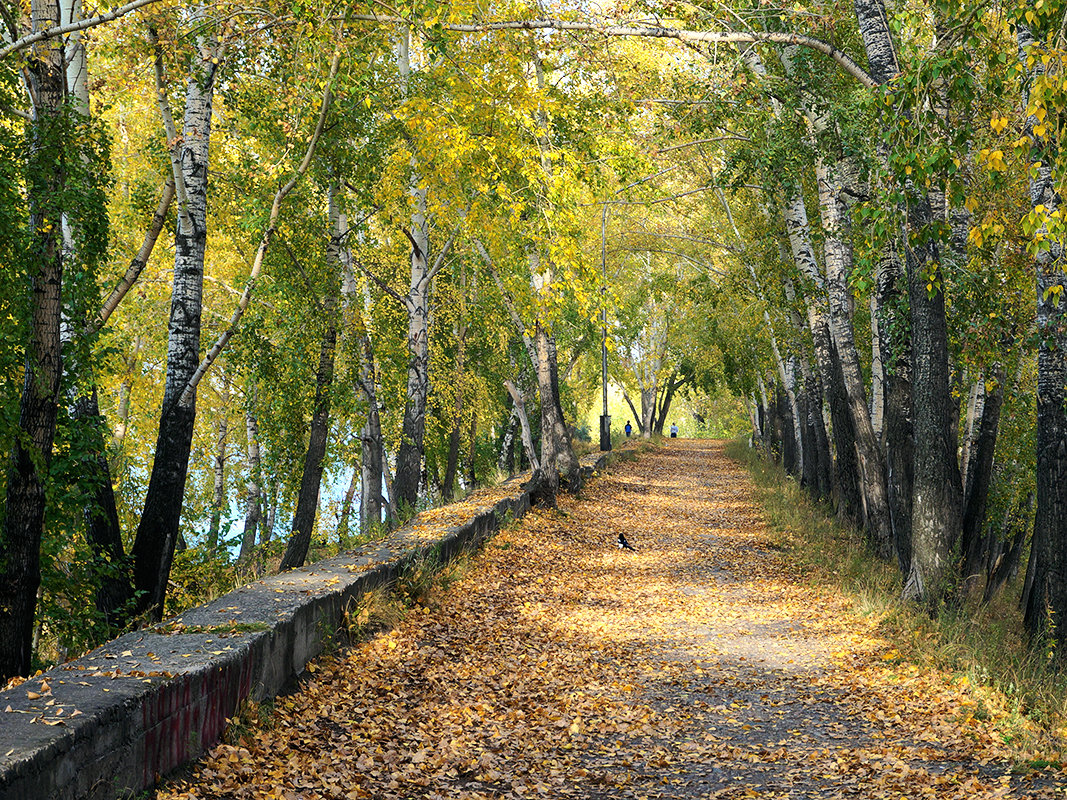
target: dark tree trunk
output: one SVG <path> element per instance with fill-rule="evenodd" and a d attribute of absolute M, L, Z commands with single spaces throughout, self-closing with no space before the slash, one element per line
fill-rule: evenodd
<path fill-rule="evenodd" d="M 382 485 L 384 468 L 384 444 L 377 401 L 376 367 L 373 344 L 368 332 L 364 331 L 361 340 L 360 384 L 367 402 L 367 417 L 361 432 L 360 526 L 361 533 L 368 533 L 373 527 L 381 524 L 383 497 Z"/>
<path fill-rule="evenodd" d="M 247 468 L 245 518 L 238 560 L 240 564 L 246 563 L 251 555 L 256 543 L 257 530 L 263 515 L 263 496 L 261 470 L 261 460 L 259 444 L 258 419 L 254 410 L 251 406 L 246 412 L 246 430 L 248 463 Z M 254 403 L 256 398 L 255 388 L 250 403 Z"/>
<path fill-rule="evenodd" d="M 461 442 L 460 422 L 457 418 L 450 433 L 447 453 L 445 474 L 441 484 L 442 497 L 446 502 L 453 499 L 455 492 Z"/>
<path fill-rule="evenodd" d="M 303 566 L 309 549 L 315 520 L 317 514 L 324 460 L 328 443 L 330 410 L 337 337 L 336 311 L 339 299 L 335 295 L 328 298 L 324 305 L 327 318 L 326 326 L 321 345 L 316 380 L 316 387 L 308 448 L 306 452 L 300 489 L 290 537 L 279 570 L 284 571 Z M 340 243 L 336 235 L 332 237 L 330 262 L 336 265 L 338 261 L 337 253 Z"/>
<path fill-rule="evenodd" d="M 1032 547 L 1032 578 L 1025 606 L 1025 626 L 1032 638 L 1050 635 L 1055 641 L 1057 661 L 1063 662 L 1063 645 L 1067 639 L 1067 467 L 1067 303 L 1061 294 L 1067 278 L 1063 245 L 1054 239 L 1047 240 L 1049 247 L 1035 257 L 1037 305 L 1038 363 L 1036 455 L 1036 506 Z M 1032 207 L 1043 206 L 1048 214 L 1063 210 L 1062 199 L 1057 192 L 1052 167 L 1057 160 L 1058 142 L 1043 144 L 1031 133 L 1036 120 L 1030 117 L 1026 131 L 1032 143 L 1030 198 Z M 1031 67 L 1027 67 L 1027 50 L 1035 41 L 1026 25 L 1018 25 L 1019 58 L 1031 81 L 1043 70 L 1040 59 Z"/>
<path fill-rule="evenodd" d="M 937 285 L 928 292 L 929 273 L 940 260 L 935 246 L 931 242 L 915 248 L 908 245 L 905 255 L 906 271 L 911 318 L 912 361 L 912 398 L 914 461 L 911 523 L 912 557 L 902 596 L 923 602 L 933 611 L 950 592 L 955 574 L 952 554 L 961 533 L 962 493 L 958 464 L 947 433 L 951 420 L 947 331 L 943 286 Z M 881 85 L 900 73 L 883 0 L 854 0 L 857 22 L 864 41 L 871 75 Z M 912 196 L 907 212 L 906 241 L 926 231 L 934 219 L 928 196 L 912 187 Z"/>
<path fill-rule="evenodd" d="M 776 390 L 776 397 L 777 415 L 780 421 L 781 431 L 782 460 L 783 466 L 787 473 L 797 476 L 799 463 L 796 438 L 794 434 L 794 421 L 792 407 L 784 389 L 779 386 Z"/>
<path fill-rule="evenodd" d="M 914 429 L 914 470 L 912 524 L 912 556 L 909 574 L 903 592 L 904 597 L 922 602 L 932 610 L 936 609 L 952 590 L 957 574 L 953 553 L 959 542 L 962 517 L 962 489 L 956 453 L 947 434 L 953 415 L 950 399 L 948 341 L 943 288 L 928 291 L 925 271 L 939 259 L 931 243 L 920 249 L 908 249 L 906 261 L 911 317 L 912 363 L 912 409 Z M 915 231 L 924 230 L 933 219 L 926 197 L 917 197 L 909 213 L 910 228 Z"/>
<path fill-rule="evenodd" d="M 832 501 L 834 492 L 834 467 L 829 435 L 826 429 L 822 406 L 821 392 L 817 385 L 812 387 L 812 401 L 810 415 L 810 424 L 815 436 L 816 451 L 818 456 L 819 498 Z M 819 379 L 814 379 L 816 384 Z"/>
<path fill-rule="evenodd" d="M 107 448 L 105 437 L 106 424 L 99 408 L 95 384 L 89 393 L 78 399 L 75 413 L 89 425 L 93 455 L 86 465 L 93 498 L 84 507 L 87 540 L 93 552 L 98 579 L 95 601 L 97 610 L 101 613 L 110 629 L 121 627 L 127 606 L 132 598 L 132 577 L 131 566 L 125 555 L 110 468 L 106 454 Z"/>
<path fill-rule="evenodd" d="M 467 489 L 470 490 L 477 486 L 476 471 L 477 439 L 477 434 L 478 416 L 476 408 L 471 417 L 467 458 Z"/>
<path fill-rule="evenodd" d="M 207 539 L 208 550 L 212 557 L 216 555 L 218 549 L 222 515 L 225 504 L 225 468 L 228 446 L 228 422 L 225 409 L 216 420 L 216 448 L 213 461 L 213 491 Z"/>
<path fill-rule="evenodd" d="M 654 432 L 662 435 L 675 393 L 685 382 L 684 378 L 680 378 L 675 370 L 665 384 L 662 400 L 660 404 L 658 417 L 655 424 Z"/>
<path fill-rule="evenodd" d="M 855 440 L 844 382 L 835 352 L 831 346 L 831 371 L 828 395 L 835 455 L 834 464 L 834 475 L 836 514 L 839 523 L 850 529 L 863 530 L 863 502 L 858 481 L 859 471 L 855 449 Z"/>
<path fill-rule="evenodd" d="M 59 224 L 63 210 L 59 205 L 65 183 L 61 110 L 64 93 L 64 67 L 61 46 L 56 42 L 41 48 L 25 67 L 35 102 L 31 130 L 28 196 L 35 262 L 32 272 L 31 329 L 25 355 L 24 380 L 20 403 L 18 433 L 9 462 L 3 527 L 0 536 L 0 683 L 15 675 L 28 675 L 31 671 L 33 630 L 40 576 L 40 550 L 45 512 L 45 480 L 52 454 L 62 370 L 62 349 L 60 332 L 63 261 Z M 34 0 L 31 4 L 32 29 L 36 31 L 50 28 L 60 20 L 56 3 Z"/>
<path fill-rule="evenodd" d="M 539 321 L 535 329 L 535 343 L 538 359 L 536 366 L 541 410 L 541 444 L 540 465 L 533 478 L 538 499 L 554 503 L 557 492 L 562 487 L 575 492 L 579 490 L 581 480 L 580 465 L 574 453 L 560 402 L 556 348 L 554 339 Z"/>
<path fill-rule="evenodd" d="M 208 57 L 199 57 L 187 85 L 184 127 L 177 160 L 181 167 L 188 204 L 179 213 L 175 241 L 173 287 L 168 338 L 167 373 L 154 461 L 144 508 L 133 547 L 136 611 L 157 621 L 162 618 L 166 590 L 178 535 L 195 418 L 195 393 L 188 405 L 179 402 L 199 363 L 203 271 L 207 229 L 208 161 L 215 68 Z M 202 51 L 210 51 L 201 41 Z"/>
<path fill-rule="evenodd" d="M 1035 494 L 1031 490 L 1023 502 L 1015 507 L 1009 507 L 1005 514 L 1001 532 L 1001 553 L 991 560 L 987 567 L 987 580 L 983 596 L 983 602 L 989 602 L 1004 584 L 1016 577 L 1021 561 L 1021 555 L 1032 526 L 1031 520 L 1035 503 Z M 1032 573 L 1033 557 L 1029 564 L 1024 588 L 1020 600 L 1020 606 L 1025 610 L 1032 581 Z M 1003 542 L 1010 537 L 1010 542 L 1007 550 L 1003 552 Z"/>
<path fill-rule="evenodd" d="M 638 433 L 643 435 L 644 431 L 642 424 L 642 415 L 637 411 L 631 398 L 625 388 L 623 391 L 623 396 L 625 401 L 629 407 L 634 417 L 638 427 Z"/>
<path fill-rule="evenodd" d="M 337 533 L 339 547 L 344 547 L 349 538 L 351 513 L 356 493 L 359 487 L 360 470 L 357 466 L 353 471 L 343 498 L 338 520 Z"/>
<path fill-rule="evenodd" d="M 991 483 L 995 448 L 1004 394 L 1004 369 L 998 366 L 995 389 L 986 396 L 977 435 L 972 446 L 968 464 L 961 538 L 962 568 L 962 592 L 964 596 L 977 589 L 984 572 L 987 538 L 983 536 L 986 519 L 988 495 Z"/>
<path fill-rule="evenodd" d="M 1021 561 L 1021 555 L 1026 539 L 1026 530 L 1021 528 L 1016 531 L 1009 544 L 1007 550 L 1000 553 L 990 566 L 987 575 L 987 579 L 982 598 L 982 603 L 988 603 L 1004 585 L 1016 575 Z"/>
<path fill-rule="evenodd" d="M 517 408 L 513 403 L 513 407 L 504 426 L 498 450 L 497 467 L 502 472 L 506 472 L 509 476 L 514 474 L 514 447 L 516 426 L 518 425 L 518 417 Z"/>
<path fill-rule="evenodd" d="M 803 468 L 800 478 L 801 486 L 805 488 L 813 498 L 819 499 L 818 476 L 819 467 L 815 431 L 811 425 L 810 402 L 807 382 L 805 382 L 804 390 L 797 395 L 797 405 L 801 423 L 801 447 L 804 453 L 801 461 Z"/>
<path fill-rule="evenodd" d="M 93 456 L 86 464 L 91 495 L 84 508 L 87 540 L 94 555 L 98 584 L 95 596 L 96 607 L 112 631 L 122 626 L 133 595 L 133 575 L 130 563 L 125 554 L 107 450 L 106 423 L 99 409 L 98 393 L 94 377 L 89 388 L 75 403 L 75 417 L 89 426 Z M 175 194 L 175 183 L 172 175 L 165 184 L 162 196 L 139 249 L 131 261 L 122 279 L 104 303 L 96 319 L 85 324 L 85 330 L 97 330 L 105 324 L 145 268 L 164 225 Z M 119 389 L 118 413 L 119 421 L 114 437 L 116 445 L 121 444 L 128 426 L 132 376 L 142 344 L 138 335 Z"/>
<path fill-rule="evenodd" d="M 913 467 L 913 429 L 911 417 L 911 391 L 910 372 L 911 354 L 910 331 L 901 265 L 896 253 L 885 253 L 879 264 L 875 300 L 884 375 L 885 399 L 884 425 L 888 491 L 895 549 L 902 576 L 910 573 Z"/>

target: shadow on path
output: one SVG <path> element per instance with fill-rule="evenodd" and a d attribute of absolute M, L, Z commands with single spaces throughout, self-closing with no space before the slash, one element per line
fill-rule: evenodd
<path fill-rule="evenodd" d="M 162 797 L 427 798 L 1062 798 L 1045 774 L 1039 785 L 1009 772 L 1004 753 L 964 692 L 943 675 L 921 673 L 883 659 L 886 647 L 836 590 L 809 585 L 795 574 L 767 537 L 746 476 L 713 441 L 675 440 L 590 482 L 579 499 L 563 498 L 558 511 L 536 511 L 489 543 L 460 583 L 410 612 L 397 628 L 322 663 L 302 692 L 280 703 L 273 727 L 213 751 L 189 784 L 171 786 Z M 622 552 L 613 544 L 621 531 L 638 551 Z"/>

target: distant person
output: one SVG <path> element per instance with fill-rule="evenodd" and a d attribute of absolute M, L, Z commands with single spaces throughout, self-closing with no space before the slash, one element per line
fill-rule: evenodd
<path fill-rule="evenodd" d="M 670 438 L 677 438 L 678 432 L 678 427 L 676 422 L 673 422 L 670 428 Z"/>
<path fill-rule="evenodd" d="M 628 420 L 625 425 L 624 431 L 627 438 L 630 438 L 632 431 L 632 426 Z"/>

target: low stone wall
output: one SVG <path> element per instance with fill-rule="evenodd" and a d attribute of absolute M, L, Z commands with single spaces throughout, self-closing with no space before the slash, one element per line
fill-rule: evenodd
<path fill-rule="evenodd" d="M 0 695 L 0 800 L 109 800 L 134 796 L 166 774 L 195 759 L 220 740 L 228 721 L 247 698 L 259 702 L 293 685 L 306 666 L 338 634 L 346 611 L 363 593 L 394 581 L 408 562 L 435 553 L 443 562 L 486 540 L 507 517 L 520 517 L 530 509 L 530 495 L 518 479 L 450 506 L 425 512 L 386 538 L 319 563 L 249 584 L 152 629 L 132 632 Z M 596 453 L 582 460 L 586 476 L 603 467 L 606 457 Z"/>

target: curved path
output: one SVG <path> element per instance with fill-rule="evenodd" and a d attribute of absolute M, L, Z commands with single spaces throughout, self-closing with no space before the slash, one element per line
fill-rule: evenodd
<path fill-rule="evenodd" d="M 302 692 L 279 700 L 271 727 L 215 749 L 188 780 L 160 790 L 160 798 L 519 798 L 1027 798 L 1063 796 L 1063 789 L 1013 774 L 969 692 L 945 675 L 921 673 L 898 661 L 837 591 L 810 585 L 792 571 L 766 535 L 746 474 L 723 455 L 721 442 L 675 440 L 590 482 L 579 499 L 563 498 L 557 511 L 537 510 L 492 540 L 449 591 L 439 590 L 391 631 L 319 663 Z M 637 552 L 620 551 L 613 544 L 622 531 Z"/>

